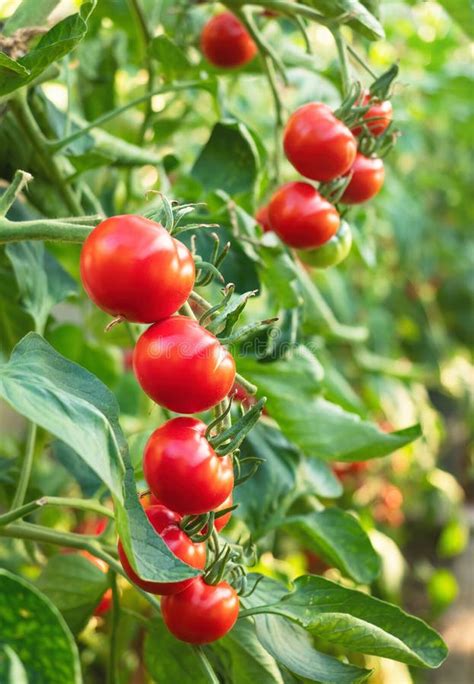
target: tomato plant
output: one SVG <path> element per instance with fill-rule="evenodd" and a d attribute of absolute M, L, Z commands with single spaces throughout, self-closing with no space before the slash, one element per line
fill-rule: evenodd
<path fill-rule="evenodd" d="M 468 47 L 456 20 L 468 25 L 452 7 L 443 12 L 437 3 L 396 3 L 396 11 L 379 13 L 378 2 L 270 1 L 180 2 L 138 0 L 64 3 L 9 0 L 0 10 L 0 429 L 0 680 L 74 684 L 172 682 L 359 684 L 425 681 L 423 671 L 441 666 L 447 654 L 437 618 L 457 593 L 451 564 L 468 542 L 461 506 L 469 485 L 463 422 L 468 400 L 471 285 L 465 196 L 470 192 Z"/>

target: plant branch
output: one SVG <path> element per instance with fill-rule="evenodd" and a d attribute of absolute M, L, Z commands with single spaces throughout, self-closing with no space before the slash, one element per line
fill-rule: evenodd
<path fill-rule="evenodd" d="M 366 62 L 357 52 L 350 44 L 346 44 L 346 48 L 349 53 L 359 64 L 361 66 L 365 69 L 374 80 L 378 78 L 374 71 L 370 67 Z"/>
<path fill-rule="evenodd" d="M 83 225 L 76 223 L 69 223 L 66 219 L 62 220 L 44 219 L 14 222 L 4 218 L 0 218 L 0 243 L 16 242 L 26 240 L 34 240 L 55 241 L 80 243 L 84 241 L 92 230 L 91 225 Z"/>
<path fill-rule="evenodd" d="M 33 176 L 27 172 L 22 170 L 17 170 L 11 183 L 0 198 L 0 217 L 4 217 L 18 196 L 22 189 L 29 181 L 33 179 Z"/>
<path fill-rule="evenodd" d="M 202 647 L 203 646 L 193 646 L 195 652 L 201 661 L 201 662 L 211 684 L 219 684 L 219 680 L 216 675 Z"/>
<path fill-rule="evenodd" d="M 329 27 L 333 26 L 336 21 L 340 21 L 341 17 L 336 17 L 333 19 L 329 19 L 308 6 L 294 2 L 290 2 L 283 0 L 263 0 L 251 2 L 239 0 L 228 0 L 224 3 L 229 6 L 237 7 L 247 5 L 253 5 L 263 7 L 267 9 L 272 9 L 290 16 L 299 15 L 305 17 L 322 25 Z"/>
<path fill-rule="evenodd" d="M 9 512 L 0 516 L 0 526 L 6 525 L 27 515 L 40 508 L 47 506 L 69 507 L 74 508 L 79 510 L 92 511 L 104 516 L 114 519 L 114 515 L 113 511 L 94 500 L 81 499 L 77 498 L 59 497 L 44 496 L 23 505 L 19 505 L 14 501 L 12 508 Z"/>
<path fill-rule="evenodd" d="M 349 71 L 349 67 L 346 48 L 346 44 L 343 38 L 339 27 L 333 27 L 332 32 L 335 41 L 340 63 L 342 84 L 342 88 L 344 97 L 348 95 L 351 85 L 351 81 Z"/>
<path fill-rule="evenodd" d="M 30 478 L 32 469 L 36 438 L 37 431 L 37 427 L 35 423 L 29 422 L 26 443 L 25 454 L 21 469 L 20 475 L 12 504 L 12 508 L 21 507 L 24 501 Z"/>

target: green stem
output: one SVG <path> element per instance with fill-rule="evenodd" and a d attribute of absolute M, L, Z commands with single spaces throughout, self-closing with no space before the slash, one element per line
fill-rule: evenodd
<path fill-rule="evenodd" d="M 311 20 L 328 27 L 333 26 L 335 22 L 340 19 L 337 17 L 329 19 L 308 6 L 299 3 L 282 0 L 263 0 L 252 2 L 237 0 L 228 0 L 223 4 L 236 7 L 247 5 L 257 5 L 269 9 L 275 10 L 291 16 L 298 15 L 305 17 Z"/>
<path fill-rule="evenodd" d="M 4 243 L 21 241 L 26 240 L 34 240 L 55 241 L 80 243 L 84 241 L 92 230 L 91 226 L 85 225 L 68 223 L 66 220 L 62 221 L 47 219 L 43 219 L 28 221 L 21 221 L 15 222 L 2 218 L 0 221 L 0 244 Z"/>
<path fill-rule="evenodd" d="M 343 95 L 347 96 L 350 90 L 351 82 L 349 71 L 349 66 L 346 48 L 346 44 L 343 38 L 339 27 L 334 27 L 332 31 L 336 46 L 340 63 L 342 83 Z"/>
<path fill-rule="evenodd" d="M 31 180 L 34 179 L 32 175 L 22 170 L 17 170 L 12 181 L 6 190 L 0 198 L 0 217 L 4 217 L 14 202 L 24 186 Z"/>
<path fill-rule="evenodd" d="M 193 320 L 197 320 L 197 319 L 188 301 L 184 303 L 179 312 L 183 315 L 185 315 L 193 319 Z"/>
<path fill-rule="evenodd" d="M 48 143 L 31 112 L 28 105 L 26 93 L 21 89 L 18 93 L 10 102 L 10 106 L 13 113 L 29 138 L 39 157 L 43 160 L 43 164 L 46 171 L 51 180 L 56 186 L 61 194 L 67 207 L 73 214 L 78 215 L 83 213 L 82 208 L 74 192 L 67 182 L 64 178 L 57 160 L 52 155 Z"/>
<path fill-rule="evenodd" d="M 57 151 L 68 145 L 83 136 L 96 127 L 100 126 L 139 104 L 147 101 L 150 97 L 161 94 L 194 88 L 205 88 L 210 82 L 206 80 L 192 80 L 194 81 L 177 82 L 173 84 L 164 85 L 144 95 L 136 97 L 120 107 L 107 112 L 85 126 L 66 137 L 55 141 L 46 141 L 48 148 L 53 151 Z"/>
<path fill-rule="evenodd" d="M 369 66 L 366 62 L 356 51 L 350 44 L 346 44 L 347 50 L 350 54 L 359 64 L 361 66 L 365 69 L 374 80 L 378 79 L 377 75 Z"/>
<path fill-rule="evenodd" d="M 306 28 L 304 21 L 299 15 L 295 14 L 294 16 L 294 20 L 298 27 L 300 31 L 304 41 L 305 45 L 306 53 L 310 55 L 312 54 L 312 48 L 311 44 Z"/>
<path fill-rule="evenodd" d="M 94 500 L 87 500 L 75 498 L 44 496 L 40 498 L 23 505 L 15 506 L 7 513 L 0 515 L 0 526 L 6 525 L 25 516 L 38 509 L 47 506 L 68 507 L 88 511 L 92 511 L 104 516 L 114 519 L 114 512 Z"/>
<path fill-rule="evenodd" d="M 116 684 L 120 681 L 119 674 L 119 660 L 118 637 L 118 631 L 121 611 L 120 606 L 119 593 L 118 593 L 116 573 L 112 570 L 109 569 L 108 574 L 112 591 L 112 595 L 113 599 L 112 604 L 112 620 L 110 638 L 109 653 L 108 674 L 107 679 L 109 684 Z"/>
<path fill-rule="evenodd" d="M 146 109 L 144 119 L 141 128 L 138 141 L 139 145 L 143 143 L 148 126 L 152 113 L 151 92 L 152 94 L 155 79 L 152 59 L 149 52 L 149 45 L 152 39 L 152 35 L 148 28 L 147 22 L 141 6 L 138 0 L 128 0 L 129 5 L 137 23 L 142 44 L 143 56 L 146 63 L 148 75 L 148 81 L 147 88 L 148 98 L 146 101 Z"/>
<path fill-rule="evenodd" d="M 19 479 L 14 497 L 12 503 L 12 509 L 21 507 L 24 501 L 32 470 L 37 430 L 37 427 L 35 423 L 30 422 L 28 428 L 26 443 L 25 455 L 23 461 Z"/>
<path fill-rule="evenodd" d="M 244 24 L 257 46 L 262 59 L 266 57 L 272 60 L 273 64 L 277 67 L 286 83 L 286 75 L 285 68 L 281 60 L 270 44 L 266 40 L 256 25 L 251 15 L 245 13 L 242 8 L 234 7 L 233 12 L 240 20 Z M 223 3 L 226 4 L 234 4 L 232 3 Z"/>
<path fill-rule="evenodd" d="M 273 62 L 267 57 L 263 57 L 262 61 L 263 63 L 270 87 L 274 103 L 275 113 L 274 144 L 275 183 L 280 184 L 281 158 L 281 144 L 283 124 L 283 105 L 276 80 L 276 76 Z"/>
<path fill-rule="evenodd" d="M 216 675 L 202 647 L 203 646 L 193 646 L 195 652 L 201 661 L 201 662 L 211 684 L 219 684 L 219 680 Z"/>

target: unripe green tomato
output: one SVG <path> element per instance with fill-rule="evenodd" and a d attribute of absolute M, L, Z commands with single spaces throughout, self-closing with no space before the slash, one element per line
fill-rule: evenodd
<path fill-rule="evenodd" d="M 350 226 L 346 221 L 342 221 L 336 234 L 320 247 L 309 250 L 299 250 L 297 253 L 302 262 L 310 266 L 318 268 L 327 268 L 339 264 L 346 258 L 350 251 L 352 244 L 352 234 Z"/>

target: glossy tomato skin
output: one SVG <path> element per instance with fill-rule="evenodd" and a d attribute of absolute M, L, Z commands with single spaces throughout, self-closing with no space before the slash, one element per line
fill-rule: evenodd
<path fill-rule="evenodd" d="M 157 403 L 175 412 L 187 414 L 201 412 L 214 406 L 228 395 L 235 378 L 235 363 L 231 354 L 222 346 L 217 338 L 190 318 L 182 316 L 174 316 L 154 324 L 140 336 L 135 348 L 133 362 L 135 374 L 143 390 Z"/>
<path fill-rule="evenodd" d="M 226 500 L 233 488 L 234 478 L 232 461 L 229 456 L 218 457 L 205 436 L 207 426 L 202 421 L 189 417 L 180 417 L 170 420 L 156 430 L 150 437 L 144 449 L 143 468 L 145 478 L 151 491 L 157 499 L 170 509 L 179 513 L 197 515 L 213 510 Z"/>
<path fill-rule="evenodd" d="M 296 110 L 289 119 L 284 132 L 284 148 L 286 156 L 299 173 L 308 178 L 322 182 L 327 182 L 347 173 L 355 159 L 357 147 L 354 136 L 344 123 L 336 118 L 328 106 L 321 103 L 309 103 Z"/>
<path fill-rule="evenodd" d="M 245 65 L 253 59 L 257 52 L 257 48 L 253 40 L 241 22 L 230 12 L 223 12 L 210 19 L 205 25 L 201 35 L 201 48 L 204 55 L 211 64 L 221 68 L 235 68 Z"/>
<path fill-rule="evenodd" d="M 324 244 L 337 232 L 340 224 L 340 217 L 336 208 L 329 202 L 310 184 L 301 182 L 292 182 L 284 185 L 277 190 L 272 197 L 269 204 L 269 214 L 272 227 L 283 242 L 292 247 L 303 249 L 311 249 Z"/>
<path fill-rule="evenodd" d="M 229 511 L 228 513 L 215 519 L 214 526 L 217 532 L 222 531 L 226 526 L 230 520 L 232 515 L 232 511 Z M 227 498 L 215 509 L 215 513 L 216 512 L 229 508 L 233 505 L 233 496 L 232 491 Z"/>
<path fill-rule="evenodd" d="M 272 230 L 270 222 L 268 207 L 269 206 L 265 205 L 259 208 L 255 216 L 255 219 L 259 225 L 260 225 L 264 232 L 268 232 Z"/>
<path fill-rule="evenodd" d="M 193 567 L 200 569 L 204 569 L 206 561 L 206 547 L 204 543 L 194 543 L 179 526 L 181 516 L 169 510 L 165 506 L 158 505 L 145 508 L 146 515 L 153 527 L 173 553 L 181 560 Z M 182 591 L 194 580 L 192 578 L 178 582 L 171 583 L 147 581 L 140 578 L 136 573 L 129 562 L 120 540 L 117 547 L 120 561 L 124 570 L 130 579 L 139 587 L 150 593 L 161 595 L 169 595 Z"/>
<path fill-rule="evenodd" d="M 178 594 L 165 597 L 161 603 L 163 619 L 168 629 L 177 639 L 193 644 L 204 644 L 213 642 L 221 638 L 231 630 L 237 619 L 239 611 L 239 598 L 234 589 L 225 580 L 216 585 L 207 585 L 202 577 L 198 577 L 183 591 Z"/>
<path fill-rule="evenodd" d="M 195 278 L 195 267 L 191 253 L 184 244 L 173 238 L 160 224 L 139 216 L 123 215 L 106 219 L 93 229 L 83 245 L 80 261 L 81 278 L 86 292 L 96 305 L 113 316 L 121 316 L 127 320 L 142 323 L 151 323 L 174 314 L 186 301 L 193 287 Z"/>
<path fill-rule="evenodd" d="M 347 204 L 357 204 L 365 202 L 372 198 L 379 192 L 383 185 L 385 173 L 383 161 L 379 158 L 371 157 L 366 157 L 359 152 L 351 170 L 352 176 L 342 196 L 341 201 Z"/>
<path fill-rule="evenodd" d="M 349 224 L 345 221 L 341 221 L 340 227 L 335 235 L 323 245 L 311 250 L 303 250 L 297 254 L 303 262 L 308 265 L 317 268 L 328 268 L 336 265 L 342 262 L 348 255 L 351 249 L 352 243 L 352 233 Z"/>
<path fill-rule="evenodd" d="M 392 121 L 393 115 L 393 108 L 391 102 L 387 100 L 374 102 L 363 116 L 363 119 L 367 120 L 366 126 L 373 136 L 378 137 L 384 133 Z M 370 93 L 366 91 L 362 100 L 362 106 L 368 105 L 370 102 Z M 356 136 L 360 135 L 363 130 L 363 126 L 357 126 L 352 129 L 352 133 Z"/>

